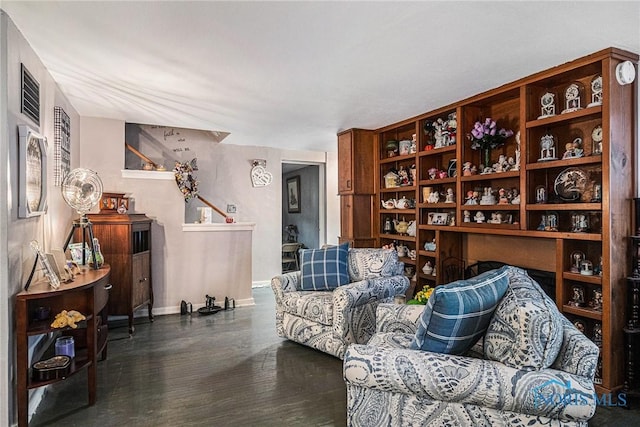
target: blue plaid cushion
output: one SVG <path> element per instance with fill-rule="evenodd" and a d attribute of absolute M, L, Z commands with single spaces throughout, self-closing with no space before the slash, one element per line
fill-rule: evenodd
<path fill-rule="evenodd" d="M 506 291 L 509 284 L 508 265 L 500 269 L 488 271 L 471 279 L 458 281 L 445 285 L 436 287 L 429 300 L 421 316 L 411 348 L 440 353 L 460 355 L 469 350 L 485 332 L 496 307 Z"/>
<path fill-rule="evenodd" d="M 300 285 L 302 290 L 329 290 L 334 289 L 341 285 L 349 283 L 349 279 L 347 262 L 349 246 L 347 242 L 341 245 L 329 247 L 324 249 L 303 249 L 300 251 L 301 263 L 301 281 Z"/>

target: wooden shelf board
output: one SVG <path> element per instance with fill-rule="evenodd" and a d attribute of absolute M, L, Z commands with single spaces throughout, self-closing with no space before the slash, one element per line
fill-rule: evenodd
<path fill-rule="evenodd" d="M 403 262 L 405 264 L 409 264 L 414 265 L 416 264 L 416 260 L 408 257 L 399 257 L 399 261 Z"/>
<path fill-rule="evenodd" d="M 433 257 L 434 259 L 437 255 L 435 251 L 420 250 L 419 253 L 422 256 Z"/>
<path fill-rule="evenodd" d="M 563 204 L 526 204 L 526 210 L 531 211 L 568 211 L 597 210 L 602 210 L 602 203 L 565 203 Z"/>
<path fill-rule="evenodd" d="M 86 349 L 80 349 L 76 351 L 76 356 L 72 360 L 69 371 L 64 377 L 52 379 L 45 381 L 34 381 L 31 376 L 32 372 L 32 367 L 29 371 L 30 375 L 27 386 L 28 389 L 32 389 L 51 384 L 64 380 L 68 378 L 83 369 L 89 366 L 91 362 L 88 358 Z"/>
<path fill-rule="evenodd" d="M 596 320 L 602 320 L 602 312 L 580 307 L 575 307 L 564 304 L 562 307 L 563 312 L 572 314 Z"/>
<path fill-rule="evenodd" d="M 392 234 L 381 234 L 378 236 L 382 239 L 395 240 L 399 240 L 411 242 L 415 242 L 417 237 L 413 236 L 404 235 Z"/>
<path fill-rule="evenodd" d="M 488 230 L 488 232 L 495 232 L 499 230 L 514 230 L 519 229 L 519 224 L 499 224 L 479 223 L 475 223 L 472 222 L 468 223 L 464 223 L 465 225 L 461 227 L 456 228 L 465 228 L 467 227 L 475 229 L 479 229 L 483 228 Z"/>
<path fill-rule="evenodd" d="M 455 177 L 446 177 L 448 178 L 419 180 L 419 185 L 424 186 L 433 186 L 441 184 L 454 183 L 455 183 L 457 178 Z"/>
<path fill-rule="evenodd" d="M 461 182 L 480 181 L 502 179 L 518 177 L 520 176 L 520 171 L 509 171 L 507 172 L 499 172 L 488 174 L 480 174 L 468 176 L 464 176 L 460 177 Z"/>
<path fill-rule="evenodd" d="M 601 114 L 602 110 L 602 105 L 597 106 L 585 108 L 577 111 L 563 114 L 558 114 L 550 117 L 528 121 L 526 123 L 526 128 L 532 128 L 546 126 L 557 123 L 560 123 L 582 117 L 586 117 L 592 115 L 597 115 Z"/>
<path fill-rule="evenodd" d="M 409 154 L 411 155 L 406 155 L 390 157 L 386 157 L 380 160 L 379 162 L 380 164 L 384 164 L 398 162 L 408 160 L 415 160 L 416 155 L 414 154 Z"/>
<path fill-rule="evenodd" d="M 381 188 L 379 191 L 382 193 L 405 192 L 411 192 L 409 191 L 415 192 L 416 188 L 416 186 L 397 186 L 399 187 L 385 188 Z"/>
<path fill-rule="evenodd" d="M 414 214 L 416 213 L 415 209 L 380 209 L 380 214 Z"/>
<path fill-rule="evenodd" d="M 476 211 L 486 211 L 490 210 L 497 211 L 517 211 L 520 209 L 520 205 L 502 204 L 498 204 L 494 205 L 464 205 L 460 208 L 463 210 Z"/>
<path fill-rule="evenodd" d="M 455 227 L 446 225 L 437 225 L 421 224 L 423 225 L 419 225 L 419 229 L 432 230 L 437 230 L 450 229 L 455 232 Z"/>
<path fill-rule="evenodd" d="M 30 336 L 45 334 L 50 332 L 63 331 L 72 331 L 78 329 L 83 329 L 87 327 L 87 321 L 91 320 L 93 316 L 92 315 L 88 315 L 86 320 L 80 321 L 75 324 L 79 327 L 77 328 L 66 327 L 62 328 L 54 328 L 49 325 L 53 322 L 53 318 L 45 320 L 31 322 L 29 327 L 27 331 L 27 335 Z M 56 313 L 51 315 L 54 317 Z"/>
<path fill-rule="evenodd" d="M 437 275 L 428 275 L 422 272 L 419 272 L 418 277 L 429 280 L 436 281 L 437 277 Z"/>
<path fill-rule="evenodd" d="M 429 150 L 423 150 L 419 151 L 419 157 L 435 155 L 451 152 L 455 152 L 456 150 L 456 144 L 440 148 L 436 148 Z"/>
<path fill-rule="evenodd" d="M 598 275 L 594 275 L 590 276 L 577 273 L 569 272 L 566 271 L 561 274 L 564 279 L 576 281 L 593 284 L 600 285 L 602 284 L 602 277 Z"/>
<path fill-rule="evenodd" d="M 456 209 L 457 205 L 456 203 L 447 203 L 441 202 L 443 203 L 423 203 L 417 204 L 418 208 L 429 209 Z"/>
<path fill-rule="evenodd" d="M 588 156 L 572 159 L 563 159 L 540 162 L 533 163 L 529 163 L 525 165 L 526 170 L 534 170 L 545 169 L 558 168 L 582 165 L 594 164 L 598 164 L 602 162 L 602 155 L 595 155 L 593 156 Z"/>

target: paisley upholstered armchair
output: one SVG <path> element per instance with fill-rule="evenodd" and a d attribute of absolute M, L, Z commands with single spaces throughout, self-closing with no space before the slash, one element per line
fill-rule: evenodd
<path fill-rule="evenodd" d="M 349 249 L 346 244 L 323 249 L 301 250 L 301 271 L 285 273 L 272 279 L 271 284 L 276 299 L 276 329 L 279 336 L 311 347 L 343 359 L 345 348 L 352 343 L 367 343 L 375 330 L 375 313 L 379 303 L 392 301 L 395 295 L 404 294 L 409 285 L 409 279 L 403 275 L 404 264 L 398 260 L 397 252 L 392 249 L 371 249 L 367 248 Z"/>
<path fill-rule="evenodd" d="M 349 345 L 344 358 L 343 370 L 347 388 L 347 426 L 389 425 L 450 425 L 525 426 L 534 425 L 557 426 L 587 426 L 587 421 L 594 415 L 597 403 L 593 381 L 599 353 L 597 346 L 577 329 L 557 309 L 555 305 L 523 270 L 507 266 L 468 280 L 437 287 L 426 306 L 380 304 L 377 313 L 377 331 L 367 345 Z"/>

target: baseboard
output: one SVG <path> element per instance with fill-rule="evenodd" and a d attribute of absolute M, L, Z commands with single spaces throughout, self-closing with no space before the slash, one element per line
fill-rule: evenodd
<path fill-rule="evenodd" d="M 252 288 L 256 288 L 269 287 L 271 283 L 271 281 L 269 280 L 265 280 L 263 281 L 253 281 L 252 284 Z"/>

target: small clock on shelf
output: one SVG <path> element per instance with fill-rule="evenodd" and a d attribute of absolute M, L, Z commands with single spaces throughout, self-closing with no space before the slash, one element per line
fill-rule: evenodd
<path fill-rule="evenodd" d="M 602 96 L 603 91 L 602 80 L 602 76 L 598 75 L 592 79 L 591 84 L 591 103 L 589 103 L 587 107 L 597 106 L 602 104 Z"/>
<path fill-rule="evenodd" d="M 592 136 L 592 155 L 598 155 L 602 154 L 603 134 L 603 130 L 601 125 L 597 125 L 592 131 L 591 138 Z"/>
<path fill-rule="evenodd" d="M 584 97 L 584 85 L 581 83 L 576 81 L 567 86 L 564 93 L 565 99 L 565 109 L 561 112 L 564 114 L 572 112 L 577 111 L 583 108 L 582 104 Z"/>
<path fill-rule="evenodd" d="M 541 110 L 541 114 L 537 119 L 541 119 L 557 115 L 556 114 L 556 96 L 554 92 L 547 91 L 541 96 L 540 100 Z"/>

